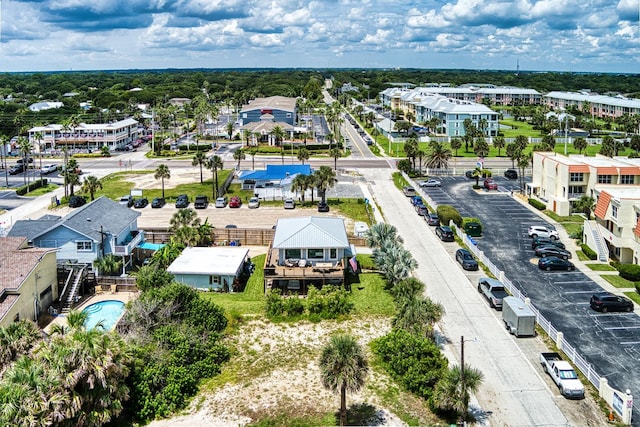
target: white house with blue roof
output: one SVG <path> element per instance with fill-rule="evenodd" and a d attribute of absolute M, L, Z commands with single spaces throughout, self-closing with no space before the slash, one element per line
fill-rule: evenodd
<path fill-rule="evenodd" d="M 310 165 L 274 165 L 268 164 L 264 170 L 247 171 L 240 174 L 239 179 L 242 183 L 242 189 L 247 190 L 252 190 L 261 188 L 280 187 L 290 184 L 290 180 L 296 175 L 300 174 L 309 176 L 312 172 Z"/>

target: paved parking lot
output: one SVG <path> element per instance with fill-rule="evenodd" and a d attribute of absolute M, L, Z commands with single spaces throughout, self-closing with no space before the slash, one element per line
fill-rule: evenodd
<path fill-rule="evenodd" d="M 604 290 L 583 272 L 545 272 L 538 269 L 535 255 L 531 248 L 527 230 L 530 225 L 546 223 L 538 215 L 512 197 L 505 186 L 503 191 L 487 193 L 472 190 L 470 181 L 463 178 L 444 178 L 442 188 L 429 188 L 424 191 L 437 203 L 450 203 L 457 207 L 463 216 L 475 216 L 483 222 L 484 236 L 478 239 L 478 246 L 533 303 L 556 328 L 564 333 L 566 340 L 579 351 L 601 376 L 606 377 L 613 386 L 623 391 L 628 388 L 637 396 L 640 391 L 640 371 L 636 368 L 640 358 L 640 317 L 634 313 L 610 313 L 604 314 L 593 311 L 589 306 L 589 300 L 592 293 Z M 565 238 L 568 250 L 574 245 Z M 498 178 L 499 185 L 509 181 Z M 640 420 L 636 409 L 634 419 Z"/>

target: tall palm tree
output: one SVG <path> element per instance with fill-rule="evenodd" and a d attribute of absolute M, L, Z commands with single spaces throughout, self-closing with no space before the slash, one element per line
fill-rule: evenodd
<path fill-rule="evenodd" d="M 576 203 L 575 201 L 574 209 L 579 212 L 585 213 L 587 220 L 590 220 L 591 214 L 595 208 L 596 202 L 591 196 L 583 195 Z"/>
<path fill-rule="evenodd" d="M 415 162 L 419 148 L 417 139 L 411 135 L 404 145 L 404 151 L 406 155 L 411 161 L 413 170 L 415 170 Z"/>
<path fill-rule="evenodd" d="M 29 165 L 28 160 L 31 153 L 33 147 L 29 140 L 23 136 L 19 136 L 17 142 L 20 151 L 22 156 L 24 171 L 23 175 L 24 177 L 24 183 L 26 184 L 27 182 Z"/>
<path fill-rule="evenodd" d="M 245 154 L 243 149 L 239 149 L 235 151 L 234 150 L 233 156 L 234 160 L 238 161 L 237 162 L 236 166 L 236 170 L 240 170 L 240 162 L 246 158 Z"/>
<path fill-rule="evenodd" d="M 362 348 L 352 336 L 346 335 L 337 335 L 332 337 L 322 351 L 319 363 L 321 372 L 322 385 L 333 392 L 340 391 L 340 426 L 346 425 L 346 392 L 356 392 L 364 386 L 365 380 L 368 373 L 368 364 Z"/>
<path fill-rule="evenodd" d="M 402 237 L 398 235 L 398 231 L 396 227 L 390 224 L 380 222 L 371 226 L 365 237 L 368 248 L 379 248 L 389 241 L 395 241 L 402 244 L 404 242 Z"/>
<path fill-rule="evenodd" d="M 427 297 L 417 296 L 403 300 L 397 309 L 396 316 L 393 321 L 393 327 L 404 330 L 415 335 L 428 338 L 433 338 L 433 326 L 441 319 L 444 314 L 444 307 L 440 304 L 433 301 Z M 410 279 L 406 279 L 394 287 L 394 289 L 404 283 Z"/>
<path fill-rule="evenodd" d="M 205 164 L 206 168 L 212 171 L 213 176 L 212 189 L 212 194 L 213 200 L 217 198 L 219 193 L 218 176 L 218 170 L 223 168 L 223 162 L 221 157 L 217 155 L 212 155 Z"/>
<path fill-rule="evenodd" d="M 303 204 L 305 201 L 305 194 L 309 187 L 309 180 L 307 179 L 307 175 L 302 174 L 298 174 L 292 179 L 291 187 L 292 191 L 301 192 L 301 198 Z"/>
<path fill-rule="evenodd" d="M 73 171 L 65 171 L 66 178 L 69 189 L 70 196 L 74 196 L 75 185 L 76 186 L 77 186 L 81 185 L 80 176 L 76 173 L 71 172 Z"/>
<path fill-rule="evenodd" d="M 450 143 L 450 146 L 453 151 L 454 149 L 455 156 L 457 156 L 458 152 L 462 145 L 462 140 L 461 142 L 460 138 L 453 138 Z"/>
<path fill-rule="evenodd" d="M 337 182 L 336 175 L 335 171 L 328 166 L 322 165 L 319 169 L 314 172 L 315 182 L 315 186 L 318 190 L 321 196 L 322 202 L 326 202 L 326 193 L 327 189 L 333 187 Z"/>
<path fill-rule="evenodd" d="M 255 170 L 255 157 L 258 151 L 258 150 L 256 147 L 252 147 L 246 150 L 249 155 L 251 156 L 252 166 L 252 170 Z"/>
<path fill-rule="evenodd" d="M 301 162 L 302 165 L 304 165 L 306 160 L 307 160 L 310 158 L 310 154 L 308 149 L 304 147 L 300 147 L 302 148 L 299 148 L 297 157 Z"/>
<path fill-rule="evenodd" d="M 426 164 L 427 168 L 444 169 L 448 169 L 448 162 L 452 156 L 451 150 L 444 145 L 444 143 L 438 141 L 432 140 L 429 145 L 429 150 L 427 154 L 426 160 Z"/>
<path fill-rule="evenodd" d="M 39 162 L 39 166 L 42 171 L 42 144 L 43 136 L 41 132 L 35 132 L 33 136 L 34 140 L 37 142 L 38 146 Z M 42 177 L 42 172 L 41 174 L 41 179 Z"/>
<path fill-rule="evenodd" d="M 103 188 L 100 180 L 96 176 L 90 175 L 85 177 L 82 187 L 82 192 L 91 194 L 90 195 L 91 202 L 94 200 L 94 196 L 96 191 Z"/>
<path fill-rule="evenodd" d="M 474 146 L 474 153 L 480 157 L 482 158 L 486 157 L 489 153 L 489 147 L 484 137 L 480 136 L 481 137 L 476 138 Z"/>
<path fill-rule="evenodd" d="M 195 210 L 189 208 L 178 210 L 172 217 L 170 221 L 170 229 L 173 233 L 182 228 L 193 227 L 199 225 L 200 221 Z"/>
<path fill-rule="evenodd" d="M 275 139 L 275 145 L 280 147 L 281 156 L 282 160 L 282 164 L 284 164 L 284 152 L 283 141 L 286 134 L 284 130 L 279 126 L 275 126 L 270 133 L 272 134 L 272 135 Z"/>
<path fill-rule="evenodd" d="M 168 166 L 164 164 L 160 164 L 155 171 L 154 177 L 156 180 L 159 179 L 161 180 L 162 190 L 162 196 L 164 199 L 165 195 L 165 188 L 164 183 L 165 179 L 170 179 L 171 175 L 170 170 Z"/>
<path fill-rule="evenodd" d="M 333 147 L 329 150 L 329 154 L 334 160 L 334 170 L 338 171 L 337 170 L 337 161 L 341 156 L 342 158 L 342 150 L 341 150 L 337 147 Z"/>
<path fill-rule="evenodd" d="M 203 166 L 206 162 L 206 157 L 204 153 L 202 151 L 198 150 L 194 156 L 192 162 L 192 166 L 199 166 L 200 172 L 200 183 L 203 184 Z"/>

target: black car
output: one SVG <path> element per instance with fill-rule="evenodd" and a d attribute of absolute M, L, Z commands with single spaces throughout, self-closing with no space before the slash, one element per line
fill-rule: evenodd
<path fill-rule="evenodd" d="M 466 249 L 458 249 L 456 252 L 456 261 L 461 264 L 464 270 L 478 270 L 479 266 L 477 262 L 471 253 L 471 252 Z"/>
<path fill-rule="evenodd" d="M 609 293 L 610 292 L 600 292 L 592 295 L 590 302 L 591 309 L 605 313 L 609 311 L 619 311 L 632 312 L 634 309 L 634 305 L 632 301 L 624 297 Z"/>
<path fill-rule="evenodd" d="M 152 200 L 151 207 L 154 208 L 162 208 L 165 204 L 166 203 L 164 198 L 160 197 L 159 198 L 155 198 Z"/>
<path fill-rule="evenodd" d="M 318 212 L 329 212 L 330 209 L 328 204 L 326 202 L 322 202 L 322 201 L 318 203 L 318 209 L 317 207 Z"/>
<path fill-rule="evenodd" d="M 532 242 L 531 246 L 533 250 L 541 246 L 553 246 L 557 247 L 561 249 L 566 249 L 565 245 L 561 242 L 560 241 L 555 239 L 540 238 L 536 238 L 532 240 Z"/>
<path fill-rule="evenodd" d="M 177 197 L 175 205 L 176 208 L 184 208 L 188 207 L 189 203 L 189 200 L 187 195 L 186 194 L 182 194 Z"/>
<path fill-rule="evenodd" d="M 17 164 L 13 166 L 8 171 L 10 175 L 15 175 L 24 172 L 24 168 L 23 164 Z"/>
<path fill-rule="evenodd" d="M 555 257 L 548 257 L 542 258 L 538 261 L 538 268 L 548 271 L 554 270 L 558 270 L 575 271 L 575 266 L 570 261 Z"/>
<path fill-rule="evenodd" d="M 465 172 L 465 177 L 469 179 L 475 179 L 474 174 L 473 176 L 474 171 L 470 170 L 469 170 Z"/>
<path fill-rule="evenodd" d="M 433 213 L 429 213 L 429 214 L 424 216 L 425 220 L 427 221 L 428 225 L 432 226 L 436 226 L 440 224 L 439 218 L 437 214 Z"/>
<path fill-rule="evenodd" d="M 208 197 L 204 195 L 197 195 L 195 199 L 194 204 L 195 209 L 206 209 L 208 206 Z"/>
<path fill-rule="evenodd" d="M 82 206 L 86 203 L 86 199 L 83 197 L 74 195 L 69 198 L 68 206 L 73 208 Z"/>
<path fill-rule="evenodd" d="M 454 238 L 454 234 L 451 228 L 447 226 L 437 226 L 435 229 L 435 234 L 439 237 L 441 241 L 449 242 L 453 242 L 455 240 Z"/>
<path fill-rule="evenodd" d="M 552 245 L 545 245 L 539 246 L 535 249 L 536 256 L 544 258 L 547 257 L 552 256 L 566 260 L 571 258 L 571 252 L 567 251 Z"/>
<path fill-rule="evenodd" d="M 147 206 L 149 202 L 148 203 L 148 199 L 144 198 L 139 198 L 134 201 L 134 208 L 143 208 Z"/>
<path fill-rule="evenodd" d="M 504 175 L 506 178 L 514 180 L 518 178 L 518 174 L 516 170 L 512 169 L 507 169 L 504 173 Z"/>

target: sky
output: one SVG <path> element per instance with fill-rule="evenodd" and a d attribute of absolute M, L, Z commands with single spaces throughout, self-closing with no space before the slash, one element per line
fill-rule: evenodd
<path fill-rule="evenodd" d="M 322 0 L 318 1 L 270 0 L 0 0 L 0 72 L 61 71 L 131 69 L 200 68 L 401 68 L 515 70 L 518 65 L 521 70 L 576 72 L 640 73 L 640 0 L 379 0 Z"/>

